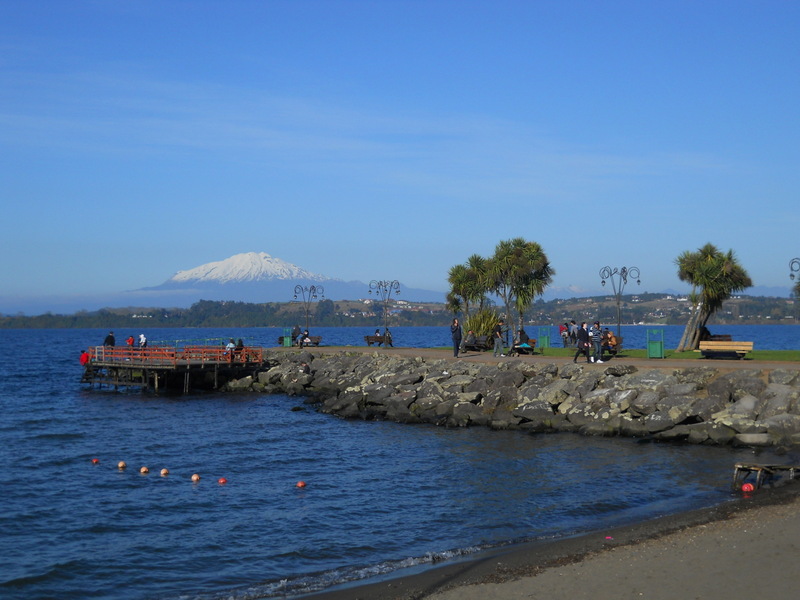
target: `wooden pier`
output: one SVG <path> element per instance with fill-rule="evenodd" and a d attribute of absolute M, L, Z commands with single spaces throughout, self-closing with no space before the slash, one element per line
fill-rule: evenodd
<path fill-rule="evenodd" d="M 762 464 L 736 463 L 734 469 L 733 480 L 732 487 L 737 490 L 750 474 L 755 474 L 755 489 L 759 489 L 767 478 L 772 478 L 779 475 L 788 473 L 790 479 L 795 479 L 795 473 L 800 471 L 800 466 L 788 465 Z"/>
<path fill-rule="evenodd" d="M 90 361 L 86 366 L 81 382 L 99 386 L 128 387 L 132 386 L 157 391 L 164 389 L 182 390 L 186 394 L 191 389 L 216 389 L 227 381 L 253 374 L 264 365 L 264 352 L 262 347 L 246 347 L 232 351 L 220 346 L 155 346 L 146 348 L 95 346 L 88 349 Z"/>

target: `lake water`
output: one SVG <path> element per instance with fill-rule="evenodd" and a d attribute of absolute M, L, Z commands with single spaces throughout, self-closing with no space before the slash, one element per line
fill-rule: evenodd
<path fill-rule="evenodd" d="M 79 384 L 78 350 L 102 342 L 104 330 L 4 330 L 0 334 L 6 352 L 0 357 L 2 419 L 0 427 L 2 509 L 0 516 L 0 598 L 224 599 L 285 597 L 414 568 L 511 542 L 567 535 L 729 501 L 732 466 L 736 461 L 797 462 L 798 456 L 774 458 L 770 452 L 636 442 L 632 440 L 586 438 L 568 434 L 543 435 L 340 420 L 304 406 L 299 398 L 253 394 L 169 396 L 87 389 Z M 240 337 L 270 346 L 282 331 L 275 329 L 147 330 L 150 340 L 193 340 Z M 447 328 L 396 328 L 397 345 L 447 345 Z M 371 330 L 318 329 L 328 343 L 363 344 L 363 335 Z M 736 339 L 758 339 L 755 332 L 735 330 Z M 116 469 L 119 460 L 128 462 L 126 471 Z M 202 475 L 199 483 L 189 481 L 193 472 Z M 144 464 L 151 469 L 148 475 L 138 474 Z"/>
<path fill-rule="evenodd" d="M 117 332 L 117 343 L 132 333 L 146 332 L 148 340 L 167 343 L 178 341 L 203 341 L 208 340 L 227 341 L 230 337 L 239 338 L 252 345 L 275 346 L 279 336 L 284 335 L 284 328 L 259 328 L 227 329 L 199 328 L 173 329 L 145 329 L 133 331 Z M 734 340 L 753 341 L 755 349 L 787 350 L 800 349 L 800 325 L 711 325 L 712 334 L 731 334 Z M 666 349 L 675 349 L 684 330 L 684 326 L 649 326 L 623 325 L 621 331 L 626 349 L 645 349 L 649 335 L 652 340 L 662 335 Z M 449 327 L 397 327 L 391 329 L 395 346 L 414 347 L 436 347 L 451 346 Z M 364 346 L 364 336 L 374 334 L 376 327 L 310 327 L 310 334 L 323 336 L 323 345 L 344 346 Z M 526 331 L 531 337 L 538 338 L 548 334 L 551 346 L 562 346 L 557 326 L 549 327 L 527 326 Z M 101 344 L 106 332 L 102 330 L 84 330 L 87 344 Z M 616 332 L 616 325 L 603 324 L 611 329 Z"/>

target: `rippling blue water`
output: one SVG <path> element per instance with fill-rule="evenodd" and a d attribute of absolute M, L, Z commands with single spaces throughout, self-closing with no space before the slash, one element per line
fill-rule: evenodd
<path fill-rule="evenodd" d="M 628 440 L 454 429 L 341 420 L 317 413 L 295 397 L 255 395 L 160 396 L 83 389 L 79 383 L 78 349 L 99 342 L 105 332 L 94 330 L 0 331 L 6 352 L 0 358 L 2 418 L 0 428 L 2 510 L 0 514 L 0 595 L 4 598 L 266 598 L 300 593 L 510 542 L 591 530 L 728 500 L 732 463 L 753 458 L 752 451 L 641 443 Z M 281 331 L 265 330 L 150 330 L 150 339 L 258 338 L 267 345 Z M 397 331 L 395 338 L 414 335 L 440 345 L 430 327 L 414 332 Z M 322 335 L 358 341 L 363 332 L 324 331 Z M 130 466 L 123 472 L 115 467 L 120 459 Z M 143 464 L 151 468 L 149 476 L 137 473 Z M 190 482 L 192 472 L 203 476 L 199 484 Z M 157 474 L 164 466 L 171 471 L 166 478 Z"/>
<path fill-rule="evenodd" d="M 269 346 L 277 346 L 277 338 L 285 333 L 283 328 L 215 329 L 211 328 L 155 329 L 127 331 L 122 335 L 117 335 L 118 342 L 131 333 L 137 334 L 145 330 L 149 340 L 170 343 L 180 340 L 201 341 L 210 339 L 225 340 L 242 337 L 247 343 Z M 735 340 L 753 341 L 756 349 L 790 350 L 800 348 L 800 325 L 713 325 L 709 327 L 714 334 L 731 334 Z M 448 347 L 452 345 L 449 327 L 392 327 L 394 346 L 413 347 Z M 626 348 L 646 348 L 649 331 L 653 340 L 653 331 L 662 332 L 666 349 L 675 349 L 683 332 L 683 326 L 645 326 L 623 325 L 621 329 Z M 311 334 L 323 336 L 323 345 L 348 346 L 364 346 L 364 336 L 373 334 L 376 327 L 311 327 Z M 531 337 L 540 338 L 548 334 L 552 346 L 561 346 L 557 327 L 527 326 L 526 330 Z M 83 330 L 83 339 L 78 348 L 91 344 L 100 344 L 106 332 L 101 330 Z M 607 325 L 615 330 L 615 326 Z"/>

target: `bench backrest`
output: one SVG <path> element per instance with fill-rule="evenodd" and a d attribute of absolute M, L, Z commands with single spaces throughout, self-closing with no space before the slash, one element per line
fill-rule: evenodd
<path fill-rule="evenodd" d="M 731 335 L 729 334 L 715 334 L 717 335 L 711 335 L 708 339 L 703 341 L 733 341 Z"/>

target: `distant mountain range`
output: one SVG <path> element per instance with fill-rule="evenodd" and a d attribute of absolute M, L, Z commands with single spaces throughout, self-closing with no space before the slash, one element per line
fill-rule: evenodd
<path fill-rule="evenodd" d="M 369 297 L 369 285 L 360 281 L 346 281 L 314 273 L 263 252 L 248 252 L 180 271 L 160 285 L 101 296 L 83 297 L 11 298 L 0 296 L 0 313 L 11 314 L 19 312 L 32 315 L 50 312 L 66 314 L 82 310 L 96 310 L 101 308 L 138 307 L 188 307 L 200 300 L 226 300 L 258 303 L 265 302 L 286 302 L 293 299 L 295 286 L 323 286 L 324 297 L 333 300 L 355 300 Z M 445 302 L 445 292 L 404 287 L 401 282 L 399 299 L 422 302 Z M 565 299 L 601 295 L 602 291 L 550 287 L 541 298 L 546 301 L 558 298 Z M 788 297 L 790 288 L 762 287 L 748 289 L 746 295 Z M 668 290 L 663 293 L 674 293 Z"/>
<path fill-rule="evenodd" d="M 234 255 L 224 260 L 209 263 L 184 271 L 180 271 L 160 285 L 127 292 L 147 305 L 154 304 L 161 306 L 187 306 L 201 299 L 210 300 L 229 300 L 249 302 L 283 302 L 292 300 L 295 286 L 321 286 L 324 290 L 324 297 L 333 300 L 352 300 L 369 297 L 369 284 L 359 281 L 346 281 L 314 273 L 263 252 L 251 252 Z M 444 302 L 445 293 L 405 287 L 401 284 L 400 299 L 423 302 Z"/>

